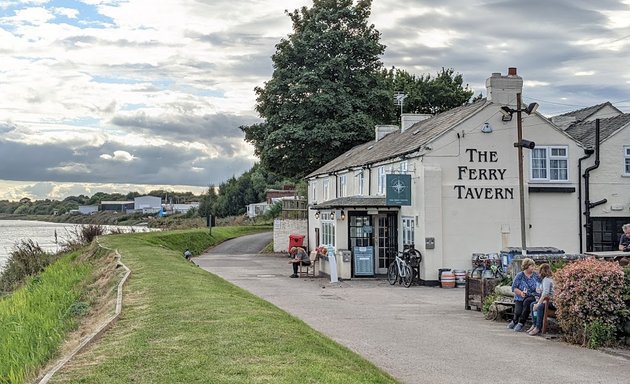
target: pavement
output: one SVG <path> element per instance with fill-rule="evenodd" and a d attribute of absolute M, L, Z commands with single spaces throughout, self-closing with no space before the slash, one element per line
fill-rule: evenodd
<path fill-rule="evenodd" d="M 258 244 L 268 240 L 269 235 L 258 234 L 229 241 L 194 259 L 200 267 L 254 294 L 302 320 L 310 326 L 366 358 L 403 383 L 512 383 L 617 383 L 630 384 L 630 351 L 624 350 L 599 351 L 568 344 L 559 340 L 517 333 L 506 329 L 506 322 L 486 321 L 481 312 L 464 310 L 464 288 L 444 289 L 435 287 L 415 286 L 407 288 L 398 285 L 390 286 L 385 279 L 354 279 L 333 283 L 326 277 L 293 279 L 288 277 L 292 272 L 286 255 L 254 253 L 251 249 L 263 249 Z"/>

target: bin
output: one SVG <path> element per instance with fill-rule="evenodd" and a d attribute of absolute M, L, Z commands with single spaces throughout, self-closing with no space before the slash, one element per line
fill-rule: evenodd
<path fill-rule="evenodd" d="M 288 250 L 290 253 L 291 248 L 296 247 L 303 247 L 303 243 L 304 241 L 305 235 L 295 234 L 290 234 L 289 237 L 289 243 Z"/>

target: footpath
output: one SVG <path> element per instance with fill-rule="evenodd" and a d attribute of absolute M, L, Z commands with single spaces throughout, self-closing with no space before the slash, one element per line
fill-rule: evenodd
<path fill-rule="evenodd" d="M 467 383 L 583 383 L 630 384 L 630 353 L 624 350 L 596 351 L 541 337 L 517 333 L 507 329 L 504 323 L 485 320 L 481 312 L 464 310 L 464 288 L 447 289 L 419 286 L 407 288 L 397 285 L 391 286 L 383 279 L 356 279 L 332 284 L 327 278 L 310 278 L 290 279 L 291 268 L 285 255 L 237 254 L 223 253 L 220 246 L 208 253 L 195 258 L 195 262 L 201 267 L 245 289 L 304 321 L 310 326 L 366 358 L 404 383 L 458 384 Z M 247 236 L 239 241 L 248 241 Z"/>

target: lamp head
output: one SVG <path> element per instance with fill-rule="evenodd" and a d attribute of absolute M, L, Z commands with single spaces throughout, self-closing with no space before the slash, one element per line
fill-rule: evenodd
<path fill-rule="evenodd" d="M 530 115 L 535 112 L 536 112 L 539 106 L 539 104 L 534 102 L 535 103 L 530 103 L 525 110 L 525 112 L 529 115 Z"/>

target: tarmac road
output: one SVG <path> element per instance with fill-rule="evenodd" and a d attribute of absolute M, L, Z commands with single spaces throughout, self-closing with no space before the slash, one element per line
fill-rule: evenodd
<path fill-rule="evenodd" d="M 540 337 L 533 337 L 507 330 L 504 323 L 484 320 L 480 312 L 464 310 L 464 289 L 446 289 L 418 286 L 407 288 L 389 285 L 386 281 L 377 279 L 358 279 L 332 284 L 325 278 L 290 279 L 291 268 L 286 256 L 257 254 L 254 250 L 261 250 L 271 239 L 271 233 L 264 233 L 238 238 L 222 244 L 194 259 L 199 266 L 245 289 L 301 319 L 312 327 L 363 356 L 404 383 L 458 383 L 583 383 L 630 384 L 630 358 L 587 349 Z"/>

